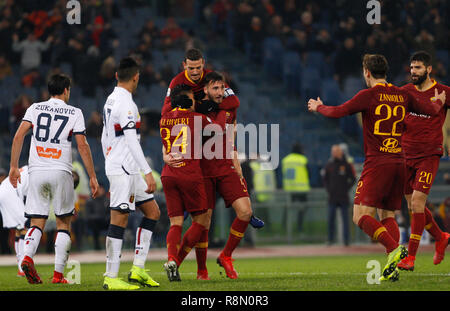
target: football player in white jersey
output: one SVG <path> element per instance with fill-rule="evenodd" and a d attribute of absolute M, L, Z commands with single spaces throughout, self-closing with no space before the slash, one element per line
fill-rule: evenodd
<path fill-rule="evenodd" d="M 24 203 L 28 188 L 28 166 L 20 167 L 21 183 L 17 185 L 17 188 L 14 188 L 7 177 L 7 173 L 5 172 L 6 178 L 0 183 L 0 210 L 2 217 L 4 228 L 15 229 L 15 242 L 14 246 L 16 254 L 18 266 L 18 276 L 25 276 L 20 266 L 23 255 L 24 241 L 25 235 L 27 231 L 27 227 L 26 225 L 27 219 L 24 215 L 24 210 L 25 208 Z"/>
<path fill-rule="evenodd" d="M 71 144 L 74 136 L 77 143 L 78 150 L 88 173 L 92 197 L 96 197 L 98 185 L 90 148 L 85 135 L 85 124 L 82 110 L 67 104 L 70 97 L 70 89 L 71 81 L 67 76 L 60 74 L 51 75 L 48 85 L 48 90 L 51 97 L 48 101 L 35 103 L 28 108 L 14 137 L 11 149 L 9 180 L 15 189 L 21 181 L 20 172 L 18 165 L 25 135 L 32 129 L 32 135 L 28 161 L 29 171 L 29 184 L 25 209 L 25 216 L 31 219 L 30 227 L 25 237 L 24 255 L 21 266 L 29 283 L 34 284 L 43 283 L 37 273 L 32 259 L 38 247 L 49 212 L 50 205 L 53 206 L 56 219 L 57 235 L 55 241 L 55 269 L 52 283 L 68 283 L 63 274 L 71 245 L 70 232 L 70 224 L 74 209 L 75 198 L 73 185 Z"/>
<path fill-rule="evenodd" d="M 139 81 L 139 67 L 134 59 L 127 57 L 120 61 L 116 74 L 117 85 L 106 101 L 103 111 L 103 118 L 102 147 L 105 158 L 105 171 L 110 184 L 110 202 L 111 216 L 106 241 L 106 269 L 103 286 L 106 289 L 133 290 L 140 287 L 121 280 L 118 276 L 123 238 L 129 214 L 139 208 L 144 215 L 136 233 L 135 255 L 133 265 L 128 275 L 128 281 L 151 287 L 160 285 L 148 275 L 145 269 L 145 263 L 150 245 L 153 232 L 160 215 L 159 207 L 154 199 L 153 193 L 156 189 L 156 183 L 153 177 L 151 168 L 147 162 L 140 144 L 140 127 L 141 121 L 138 109 L 132 98 Z M 140 172 L 145 175 L 145 179 L 141 177 Z"/>

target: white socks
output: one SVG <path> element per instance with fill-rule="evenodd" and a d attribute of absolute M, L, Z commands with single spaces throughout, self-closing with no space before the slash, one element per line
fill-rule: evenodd
<path fill-rule="evenodd" d="M 111 278 L 115 278 L 118 276 L 118 272 L 120 267 L 121 249 L 122 249 L 123 239 L 114 238 L 107 236 L 106 239 L 106 254 L 107 258 L 106 263 L 106 273 L 103 275 Z"/>
<path fill-rule="evenodd" d="M 32 258 L 35 254 L 39 245 L 42 234 L 42 233 L 41 229 L 36 226 L 32 226 L 27 232 L 25 236 L 24 245 L 24 251 L 23 255 Z"/>
<path fill-rule="evenodd" d="M 116 225 L 110 224 L 108 230 L 106 241 L 106 271 L 104 276 L 112 278 L 117 278 L 120 266 L 121 251 L 123 242 L 123 238 L 125 230 L 125 228 Z"/>
<path fill-rule="evenodd" d="M 135 253 L 133 264 L 134 265 L 141 268 L 144 268 L 147 256 L 150 246 L 152 234 L 153 232 L 149 230 L 145 229 L 141 227 L 138 227 L 137 230 L 136 234 Z"/>
<path fill-rule="evenodd" d="M 18 268 L 19 272 L 23 272 L 21 268 L 21 262 L 23 258 L 24 254 L 24 236 L 21 235 L 20 237 L 16 237 L 15 244 L 15 249 L 17 260 Z"/>
<path fill-rule="evenodd" d="M 57 235 L 55 241 L 55 271 L 61 273 L 63 273 L 69 254 L 69 253 L 71 246 L 71 241 L 70 234 L 68 231 L 64 230 L 58 230 Z"/>

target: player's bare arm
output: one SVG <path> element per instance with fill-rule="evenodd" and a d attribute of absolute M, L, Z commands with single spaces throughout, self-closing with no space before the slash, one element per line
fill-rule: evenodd
<path fill-rule="evenodd" d="M 152 172 L 149 173 L 145 175 L 145 180 L 146 182 L 148 187 L 145 192 L 151 194 L 149 193 L 154 193 L 156 190 L 156 182 L 153 176 Z"/>
<path fill-rule="evenodd" d="M 17 188 L 17 181 L 21 182 L 19 166 L 19 160 L 20 154 L 22 150 L 24 138 L 33 125 L 27 121 L 22 121 L 13 139 L 11 153 L 9 179 L 14 188 Z"/>
<path fill-rule="evenodd" d="M 90 148 L 85 136 L 81 134 L 77 134 L 79 135 L 75 135 L 76 143 L 77 141 L 78 150 L 85 167 L 89 177 L 89 186 L 90 184 L 92 198 L 96 198 L 98 191 L 99 185 L 96 176 L 95 169 Z"/>

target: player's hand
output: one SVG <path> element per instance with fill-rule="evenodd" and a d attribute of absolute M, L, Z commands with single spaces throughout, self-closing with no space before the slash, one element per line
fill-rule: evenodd
<path fill-rule="evenodd" d="M 99 186 L 98 182 L 96 177 L 92 177 L 89 182 L 91 191 L 91 196 L 94 200 L 97 197 Z"/>
<path fill-rule="evenodd" d="M 311 112 L 316 112 L 318 107 L 318 106 L 323 105 L 323 103 L 320 98 L 321 97 L 317 97 L 317 100 L 315 100 L 311 98 L 308 102 L 308 110 Z"/>
<path fill-rule="evenodd" d="M 446 93 L 447 92 L 443 91 L 439 94 L 437 88 L 435 88 L 435 94 L 434 98 L 435 100 L 439 100 L 441 101 L 441 105 L 444 105 L 446 101 Z"/>
<path fill-rule="evenodd" d="M 149 193 L 154 193 L 156 190 L 156 182 L 151 172 L 145 175 L 145 180 L 147 184 L 147 190 L 146 188 L 145 192 L 151 194 Z"/>
<path fill-rule="evenodd" d="M 11 184 L 12 184 L 14 188 L 17 188 L 17 182 L 21 183 L 20 171 L 18 167 L 11 167 L 10 169 L 9 176 L 9 180 Z"/>
<path fill-rule="evenodd" d="M 182 156 L 176 153 L 168 153 L 170 154 L 165 154 L 163 155 L 163 159 L 166 164 L 171 167 L 178 167 L 182 166 L 183 160 L 184 160 Z"/>

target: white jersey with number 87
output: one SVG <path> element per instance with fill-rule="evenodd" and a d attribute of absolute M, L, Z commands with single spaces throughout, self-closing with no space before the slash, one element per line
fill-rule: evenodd
<path fill-rule="evenodd" d="M 72 173 L 72 153 L 71 149 L 73 135 L 80 134 L 85 135 L 85 123 L 82 111 L 78 108 L 72 106 L 59 99 L 52 98 L 44 102 L 35 103 L 28 108 L 23 119 L 23 120 L 32 123 L 32 136 L 29 157 L 29 171 L 42 170 L 63 170 Z"/>

